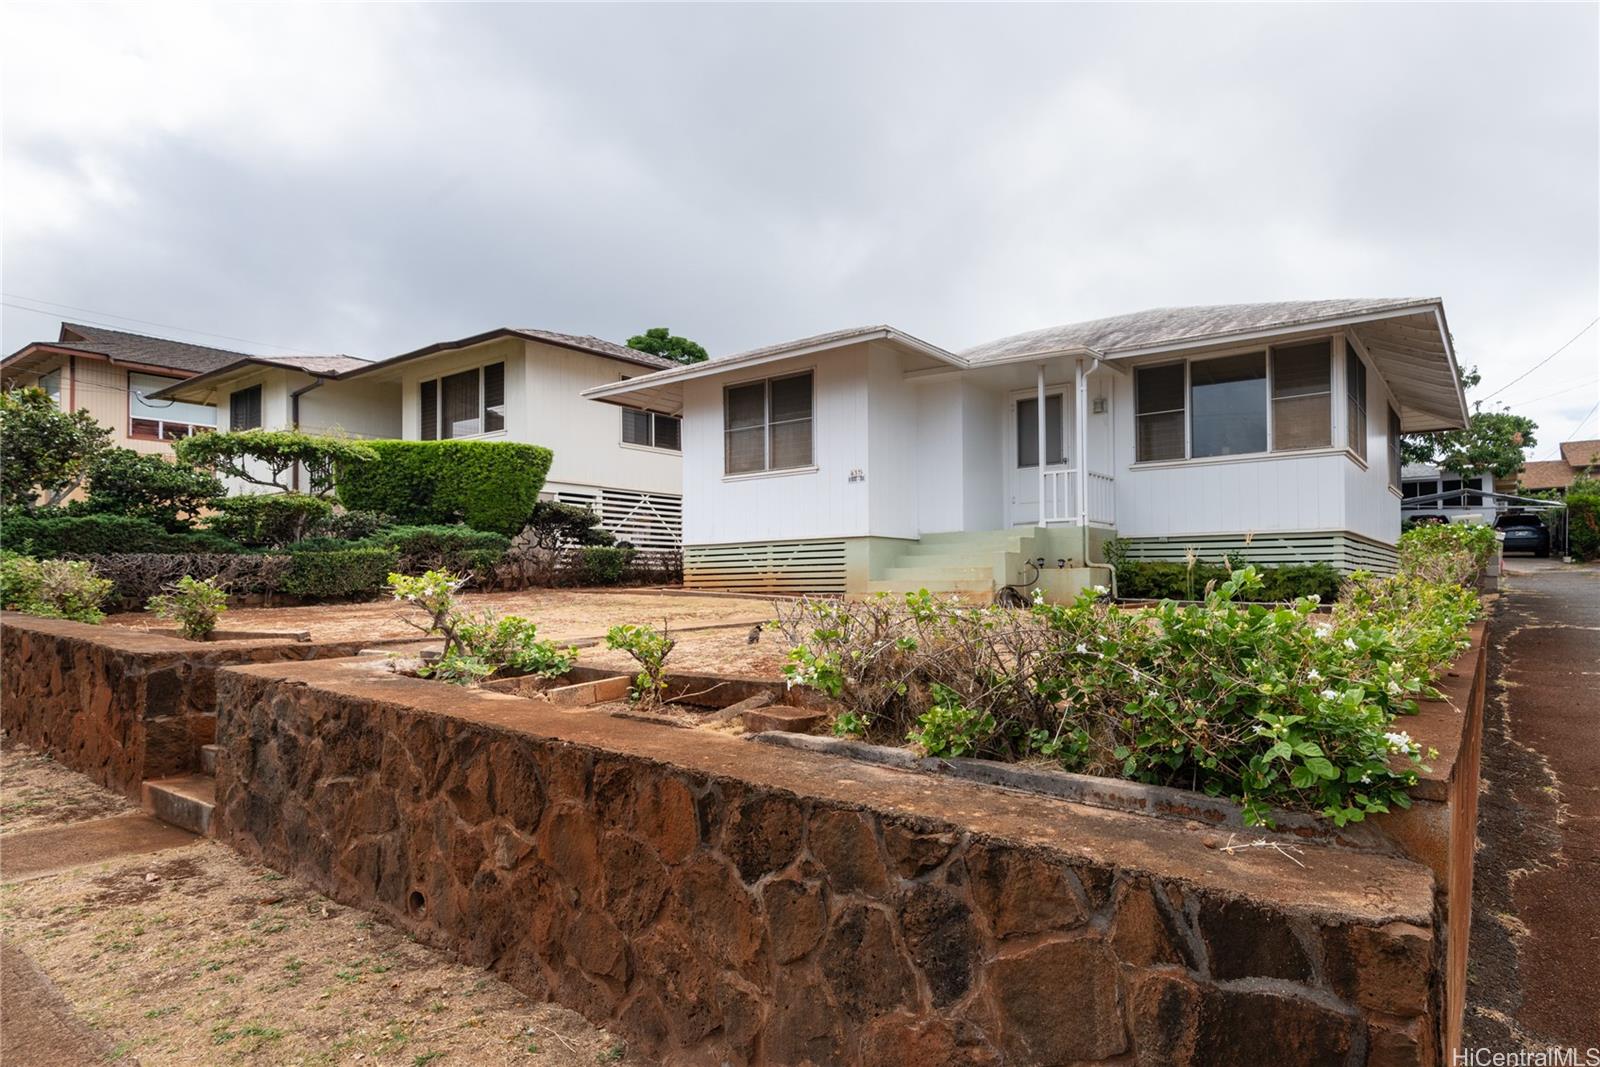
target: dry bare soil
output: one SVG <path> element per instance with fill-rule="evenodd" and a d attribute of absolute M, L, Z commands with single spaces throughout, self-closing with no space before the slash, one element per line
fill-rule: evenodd
<path fill-rule="evenodd" d="M 526 1065 L 641 1063 L 622 1042 L 566 1009 L 532 1001 L 484 972 L 457 964 L 360 911 L 342 907 L 292 879 L 255 865 L 215 842 L 198 839 L 190 845 L 0 885 L 0 933 L 36 963 L 80 1018 L 108 1038 L 111 1061 L 180 1065 L 209 1064 Z M 26 831 L 126 813 L 127 802 L 37 754 L 15 747 L 0 753 L 0 850 Z"/>

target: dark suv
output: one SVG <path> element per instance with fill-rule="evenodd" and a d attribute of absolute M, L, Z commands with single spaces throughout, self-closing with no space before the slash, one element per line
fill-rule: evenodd
<path fill-rule="evenodd" d="M 1505 514 L 1496 519 L 1495 528 L 1504 534 L 1504 552 L 1530 552 L 1541 558 L 1548 558 L 1551 548 L 1551 538 L 1549 529 L 1537 514 Z"/>

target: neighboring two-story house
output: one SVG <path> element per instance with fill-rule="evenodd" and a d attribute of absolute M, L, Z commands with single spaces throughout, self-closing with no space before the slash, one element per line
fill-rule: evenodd
<path fill-rule="evenodd" d="M 681 424 L 676 414 L 646 403 L 621 410 L 582 398 L 582 390 L 678 365 L 601 339 L 534 329 L 500 328 L 370 363 L 342 357 L 318 357 L 325 362 L 292 364 L 272 357 L 245 357 L 170 387 L 161 397 L 217 406 L 225 428 L 291 428 L 356 437 L 416 440 L 505 439 L 550 447 L 554 456 L 544 491 L 545 498 L 590 507 L 613 535 L 642 549 L 677 549 L 681 543 Z"/>
<path fill-rule="evenodd" d="M 154 400 L 154 394 L 188 379 L 247 358 L 245 354 L 165 339 L 67 322 L 63 322 L 57 340 L 32 342 L 0 362 L 0 383 L 6 387 L 39 386 L 67 410 L 84 409 L 112 432 L 111 443 L 143 452 L 170 454 L 172 440 L 217 427 L 217 410 L 213 404 Z"/>

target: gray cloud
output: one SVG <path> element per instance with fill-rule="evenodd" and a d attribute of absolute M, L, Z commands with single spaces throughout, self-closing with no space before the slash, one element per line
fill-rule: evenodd
<path fill-rule="evenodd" d="M 504 323 L 623 337 L 665 323 L 721 353 L 844 325 L 884 321 L 953 348 L 1044 325 L 1158 305 L 1366 295 L 1443 295 L 1463 359 L 1484 369 L 1486 394 L 1546 355 L 1600 311 L 1600 125 L 1595 6 L 958 7 L 500 6 L 155 9 L 9 5 L 5 37 L 5 292 L 279 344 L 377 357 Z M 1526 399 L 1553 444 L 1599 396 L 1600 328 L 1500 398 Z M 5 350 L 54 331 L 54 318 L 5 308 Z"/>

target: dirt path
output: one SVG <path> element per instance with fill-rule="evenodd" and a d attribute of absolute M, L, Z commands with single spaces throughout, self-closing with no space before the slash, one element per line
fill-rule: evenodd
<path fill-rule="evenodd" d="M 1515 560 L 1493 621 L 1486 727 L 1465 1041 L 1468 1046 L 1501 1050 L 1600 1046 L 1600 824 L 1600 566 L 1574 567 Z"/>
<path fill-rule="evenodd" d="M 5 945 L 3 1005 L 6 1065 L 136 1062 L 145 1066 L 209 1064 L 353 1064 L 404 1067 L 461 1064 L 591 1067 L 598 1063 L 643 1063 L 618 1040 L 567 1009 L 532 1001 L 481 970 L 456 964 L 358 910 L 348 909 L 209 840 L 161 841 L 160 851 L 134 833 L 120 851 L 106 847 L 108 825 L 141 818 L 79 777 L 22 749 L 0 752 L 0 802 L 45 791 L 40 781 L 53 782 L 70 799 L 52 804 L 50 824 L 12 831 L 10 818 L 0 826 L 0 853 L 70 855 L 73 835 L 84 835 L 83 862 L 64 872 L 47 864 L 0 886 L 0 929 Z"/>

